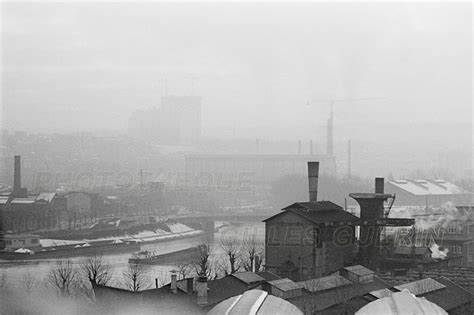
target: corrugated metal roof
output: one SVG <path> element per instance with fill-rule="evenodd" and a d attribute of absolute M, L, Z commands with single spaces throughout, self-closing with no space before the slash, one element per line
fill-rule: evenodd
<path fill-rule="evenodd" d="M 369 293 L 371 295 L 375 297 L 380 299 L 386 297 L 391 296 L 394 292 L 386 288 L 383 289 L 374 291 L 373 291 Z"/>
<path fill-rule="evenodd" d="M 331 275 L 329 276 L 323 277 L 315 279 L 306 280 L 306 281 L 297 282 L 297 284 L 301 285 L 308 291 L 313 293 L 315 292 L 322 291 L 353 284 L 351 281 L 339 275 Z"/>
<path fill-rule="evenodd" d="M 239 272 L 231 275 L 234 276 L 234 277 L 246 283 L 247 284 L 255 283 L 256 282 L 265 281 L 265 279 L 256 274 L 252 272 Z"/>
<path fill-rule="evenodd" d="M 361 265 L 356 265 L 352 266 L 346 267 L 344 269 L 357 275 L 361 276 L 373 274 L 375 273 L 371 270 Z"/>
<path fill-rule="evenodd" d="M 298 284 L 287 278 L 283 278 L 285 279 L 280 279 L 267 282 L 272 286 L 276 286 L 275 287 L 282 291 L 290 291 L 300 289 L 304 286 L 302 284 Z"/>
<path fill-rule="evenodd" d="M 412 294 L 407 290 L 403 290 L 405 291 L 394 293 L 390 296 L 379 299 L 370 303 L 358 310 L 355 314 L 358 315 L 371 315 L 375 314 L 394 315 L 403 315 L 407 314 L 416 315 L 444 315 L 448 313 L 436 304 L 429 301 L 424 298 L 418 298 Z"/>
<path fill-rule="evenodd" d="M 400 285 L 394 287 L 394 288 L 400 291 L 404 291 L 402 290 L 406 289 L 411 293 L 415 295 L 420 295 L 446 288 L 446 286 L 436 281 L 431 278 L 426 278 L 420 280 Z"/>

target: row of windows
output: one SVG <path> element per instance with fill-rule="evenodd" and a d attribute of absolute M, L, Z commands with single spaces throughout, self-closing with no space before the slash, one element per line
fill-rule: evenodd
<path fill-rule="evenodd" d="M 19 239 L 14 241 L 17 243 L 15 244 L 24 245 L 26 244 L 26 240 L 22 239 Z M 39 242 L 39 240 L 37 239 L 31 239 L 30 242 L 32 244 L 38 244 Z M 6 245 L 12 245 L 13 243 L 13 241 L 11 240 L 6 240 L 4 241 Z"/>

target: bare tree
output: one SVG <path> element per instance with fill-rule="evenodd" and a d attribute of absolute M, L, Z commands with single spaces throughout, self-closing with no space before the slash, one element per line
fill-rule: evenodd
<path fill-rule="evenodd" d="M 56 288 L 61 296 L 70 296 L 72 290 L 76 284 L 76 282 L 78 279 L 77 272 L 69 258 L 64 260 L 58 260 L 55 264 L 50 270 L 48 277 L 48 283 L 55 288 Z"/>
<path fill-rule="evenodd" d="M 177 272 L 179 276 L 181 279 L 185 279 L 191 272 L 193 267 L 192 266 L 189 262 L 181 262 L 176 266 L 177 268 Z"/>
<path fill-rule="evenodd" d="M 263 243 L 257 240 L 256 236 L 252 234 L 252 237 L 245 241 L 243 245 L 243 255 L 242 264 L 243 268 L 247 271 L 256 272 L 261 271 L 263 264 Z"/>
<path fill-rule="evenodd" d="M 228 263 L 229 261 L 230 270 L 230 274 L 233 274 L 237 272 L 240 268 L 240 267 L 237 263 L 237 259 L 239 255 L 240 251 L 240 248 L 238 240 L 234 238 L 224 238 L 222 239 L 221 240 L 221 247 L 227 257 Z M 226 268 L 225 272 L 228 273 Z"/>
<path fill-rule="evenodd" d="M 81 269 L 82 273 L 89 281 L 92 286 L 93 287 L 97 285 L 106 285 L 110 282 L 112 275 L 112 270 L 110 265 L 104 260 L 102 256 L 98 255 L 96 255 L 87 258 L 81 265 Z"/>
<path fill-rule="evenodd" d="M 8 287 L 7 278 L 6 274 L 4 273 L 3 272 L 0 276 L 0 289 L 6 289 Z"/>
<path fill-rule="evenodd" d="M 137 292 L 147 287 L 146 283 L 148 279 L 147 272 L 143 265 L 136 263 L 132 263 L 128 265 L 128 269 L 124 271 L 123 276 L 125 281 L 125 285 L 130 291 Z"/>
<path fill-rule="evenodd" d="M 210 261 L 211 245 L 202 243 L 197 246 L 197 250 L 195 254 L 192 259 L 192 264 L 197 275 L 197 276 L 202 277 L 210 278 L 212 273 L 211 263 Z"/>
<path fill-rule="evenodd" d="M 24 291 L 28 294 L 30 294 L 37 283 L 37 279 L 29 272 L 27 272 L 23 277 L 23 288 L 25 289 Z"/>

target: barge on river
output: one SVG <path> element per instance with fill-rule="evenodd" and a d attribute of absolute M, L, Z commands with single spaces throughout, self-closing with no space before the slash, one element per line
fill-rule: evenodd
<path fill-rule="evenodd" d="M 146 251 L 135 254 L 132 258 L 129 259 L 129 264 L 134 264 L 157 265 L 164 265 L 176 263 L 182 261 L 186 261 L 190 259 L 197 254 L 199 248 L 195 247 L 190 247 L 184 249 L 172 252 L 157 255 L 153 253 Z"/>

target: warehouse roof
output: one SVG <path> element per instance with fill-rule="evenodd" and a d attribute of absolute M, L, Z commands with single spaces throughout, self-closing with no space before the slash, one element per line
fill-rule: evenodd
<path fill-rule="evenodd" d="M 471 193 L 454 184 L 443 180 L 435 179 L 437 180 L 419 179 L 415 180 L 409 179 L 403 180 L 397 180 L 389 181 L 388 184 L 396 187 L 405 191 L 410 194 L 417 195 L 448 195 L 467 194 Z"/>
<path fill-rule="evenodd" d="M 332 222 L 342 222 L 346 224 L 354 224 L 359 218 L 343 210 L 343 208 L 329 201 L 321 201 L 317 202 L 298 202 L 291 205 L 282 209 L 282 212 L 264 220 L 265 222 L 283 214 L 290 212 L 294 213 L 316 224 L 320 224 Z"/>

